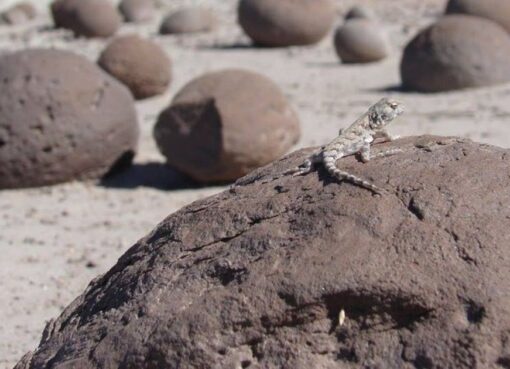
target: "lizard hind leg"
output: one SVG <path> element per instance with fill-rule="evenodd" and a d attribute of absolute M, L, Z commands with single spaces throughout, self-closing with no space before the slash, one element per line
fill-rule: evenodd
<path fill-rule="evenodd" d="M 332 160 L 328 160 L 323 163 L 325 168 L 331 176 L 335 178 L 339 181 L 346 181 L 353 184 L 371 191 L 377 194 L 383 194 L 384 190 L 365 180 L 349 173 L 341 170 L 337 168 L 335 162 Z"/>

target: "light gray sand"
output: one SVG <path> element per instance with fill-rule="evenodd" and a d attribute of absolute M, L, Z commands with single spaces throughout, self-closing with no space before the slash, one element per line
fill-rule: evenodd
<path fill-rule="evenodd" d="M 169 214 L 197 199 L 216 193 L 224 188 L 182 188 L 186 181 L 161 166 L 163 159 L 156 149 L 151 136 L 152 127 L 159 111 L 166 106 L 175 92 L 189 80 L 205 72 L 228 67 L 241 67 L 264 73 L 278 83 L 288 96 L 301 118 L 303 134 L 299 147 L 322 144 L 333 137 L 340 127 L 348 125 L 372 103 L 385 95 L 391 95 L 403 101 L 407 108 L 406 114 L 393 125 L 392 132 L 400 135 L 425 134 L 457 135 L 505 147 L 510 147 L 510 85 L 451 93 L 430 95 L 403 93 L 393 90 L 399 83 L 398 67 L 401 47 L 418 29 L 433 21 L 444 7 L 444 0 L 393 0 L 337 1 L 340 13 L 353 3 L 372 4 L 380 16 L 385 15 L 384 27 L 391 32 L 394 50 L 392 57 L 380 63 L 360 66 L 343 66 L 338 63 L 329 37 L 318 46 L 286 49 L 259 49 L 228 46 L 248 43 L 235 23 L 235 0 L 190 1 L 172 0 L 172 8 L 185 4 L 203 3 L 218 11 L 224 25 L 215 34 L 183 37 L 154 37 L 158 22 L 140 26 L 125 26 L 120 33 L 138 32 L 152 37 L 167 50 L 173 59 L 174 81 L 167 95 L 142 102 L 137 104 L 142 130 L 142 138 L 135 168 L 123 177 L 128 188 L 119 188 L 120 179 L 107 188 L 91 183 L 73 183 L 46 188 L 0 192 L 0 368 L 11 368 L 25 352 L 36 347 L 45 322 L 55 316 L 83 290 L 91 279 L 109 269 L 123 252 Z M 94 60 L 106 41 L 73 40 L 64 31 L 36 30 L 51 23 L 47 16 L 28 27 L 0 28 L 0 50 L 6 51 L 31 46 L 53 46 L 74 50 Z"/>

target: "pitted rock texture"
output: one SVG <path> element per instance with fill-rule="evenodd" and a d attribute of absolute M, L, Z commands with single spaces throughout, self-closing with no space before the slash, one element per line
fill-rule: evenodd
<path fill-rule="evenodd" d="M 333 25 L 336 13 L 333 4 L 330 0 L 243 0 L 239 1 L 238 16 L 239 23 L 247 35 L 252 39 L 254 43 L 261 46 L 278 47 L 315 44 L 324 38 Z"/>
<path fill-rule="evenodd" d="M 51 5 L 51 12 L 56 27 L 61 28 L 69 29 L 77 36 L 87 37 L 91 38 L 96 37 L 109 37 L 116 33 L 121 24 L 122 18 L 116 8 L 108 0 L 55 0 Z"/>
<path fill-rule="evenodd" d="M 67 51 L 43 49 L 29 49 L 0 57 L 0 79 L 3 91 L 0 100 L 0 188 L 14 188 L 46 185 L 78 179 L 101 177 L 118 164 L 125 163 L 133 156 L 137 146 L 138 128 L 134 101 L 128 90 L 121 84 L 85 58 Z"/>
<path fill-rule="evenodd" d="M 163 19 L 160 28 L 160 34 L 166 35 L 167 34 L 177 34 L 194 33 L 211 31 L 217 27 L 218 21 L 214 13 L 209 9 L 201 7 L 190 7 L 188 8 L 184 8 L 170 14 Z"/>
<path fill-rule="evenodd" d="M 101 54 L 98 61 L 98 65 L 110 74 L 126 85 L 131 91 L 136 99 L 143 99 L 164 93 L 168 87 L 171 81 L 171 60 L 164 50 L 157 44 L 150 40 L 142 38 L 136 35 L 124 35 L 116 38 L 109 44 Z"/>
<path fill-rule="evenodd" d="M 355 18 L 347 21 L 336 30 L 334 41 L 335 50 L 340 59 L 343 63 L 367 63 L 379 61 L 387 57 L 389 53 L 390 48 L 386 32 L 383 26 L 372 20 L 360 18 Z"/>
<path fill-rule="evenodd" d="M 228 69 L 206 74 L 191 81 L 178 92 L 171 105 L 160 114 L 154 130 L 154 134 L 158 147 L 166 158 L 169 165 L 201 182 L 218 182 L 235 180 L 253 170 L 281 157 L 296 143 L 300 135 L 299 121 L 288 101 L 278 86 L 266 77 L 257 73 L 238 69 Z"/>
<path fill-rule="evenodd" d="M 297 152 L 240 180 L 236 188 L 192 204 L 165 219 L 156 229 L 131 248 L 107 274 L 97 279 L 54 321 L 48 324 L 38 350 L 25 356 L 15 369 L 120 368 L 258 368 L 263 369 L 358 368 L 427 368 L 444 369 L 507 368 L 510 361 L 510 247 L 510 185 L 510 151 L 461 139 L 427 136 L 402 139 L 391 144 L 375 145 L 375 151 L 395 146 L 405 150 L 401 154 L 364 164 L 349 156 L 337 164 L 389 191 L 382 197 L 350 184 L 333 182 L 322 169 L 302 177 L 288 176 L 263 184 L 267 180 L 302 162 L 310 150 Z M 341 310 L 346 313 L 343 325 L 338 323 Z"/>
<path fill-rule="evenodd" d="M 446 14 L 464 14 L 482 17 L 489 19 L 498 23 L 508 31 L 510 31 L 510 1 L 506 0 L 450 0 L 447 5 Z"/>
<path fill-rule="evenodd" d="M 144 22 L 149 20 L 155 15 L 156 11 L 155 5 L 153 0 L 122 0 L 119 4 L 118 8 L 123 17 L 126 22 L 130 22 L 137 23 Z"/>
<path fill-rule="evenodd" d="M 425 92 L 435 92 L 491 85 L 510 81 L 510 38 L 505 30 L 496 23 L 483 18 L 465 15 L 450 15 L 444 17 L 418 34 L 405 48 L 400 67 L 403 86 L 407 89 Z"/>

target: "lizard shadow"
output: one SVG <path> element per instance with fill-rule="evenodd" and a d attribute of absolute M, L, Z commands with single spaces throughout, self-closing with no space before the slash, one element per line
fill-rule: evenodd
<path fill-rule="evenodd" d="M 117 169 L 109 173 L 99 181 L 99 185 L 106 188 L 129 189 L 134 189 L 142 187 L 152 188 L 162 190 L 172 190 L 200 188 L 204 186 L 185 175 L 171 168 L 164 163 L 152 162 L 141 164 L 134 164 Z"/>

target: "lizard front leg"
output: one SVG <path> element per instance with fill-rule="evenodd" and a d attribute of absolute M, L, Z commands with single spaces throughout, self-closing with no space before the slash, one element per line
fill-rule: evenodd
<path fill-rule="evenodd" d="M 391 134 L 385 129 L 381 129 L 383 130 L 378 131 L 374 137 L 375 138 L 381 138 L 385 141 L 382 142 L 390 142 L 395 140 L 399 138 L 400 136 Z"/>

